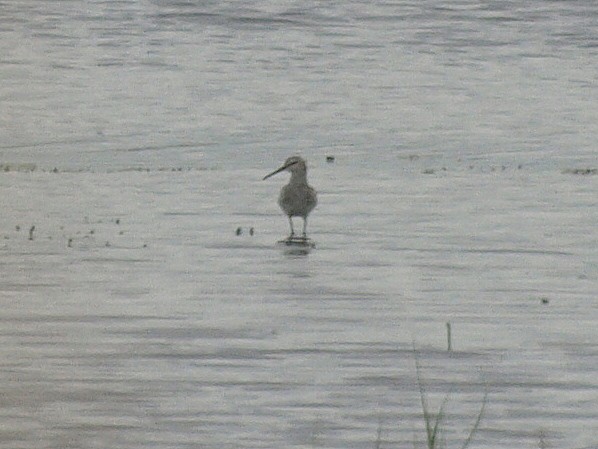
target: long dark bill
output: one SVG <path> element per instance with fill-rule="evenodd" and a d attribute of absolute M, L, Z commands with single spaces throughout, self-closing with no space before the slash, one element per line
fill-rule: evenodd
<path fill-rule="evenodd" d="M 264 177 L 263 180 L 265 180 L 274 175 L 280 173 L 280 172 L 285 170 L 290 166 L 295 165 L 293 164 L 298 163 L 295 161 L 288 164 L 286 164 L 269 174 Z"/>

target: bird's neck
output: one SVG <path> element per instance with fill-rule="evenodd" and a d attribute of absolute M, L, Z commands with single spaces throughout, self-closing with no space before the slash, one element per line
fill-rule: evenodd
<path fill-rule="evenodd" d="M 306 171 L 299 171 L 295 172 L 291 172 L 291 177 L 289 183 L 290 184 L 307 184 L 307 176 Z"/>

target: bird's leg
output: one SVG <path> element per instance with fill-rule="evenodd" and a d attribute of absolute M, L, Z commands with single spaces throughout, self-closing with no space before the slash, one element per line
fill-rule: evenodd
<path fill-rule="evenodd" d="M 303 239 L 306 239 L 307 237 L 306 231 L 307 223 L 307 217 L 303 217 L 303 230 L 302 235 Z"/>
<path fill-rule="evenodd" d="M 292 217 L 290 216 L 288 216 L 290 227 L 291 232 L 289 238 L 290 239 L 292 239 L 294 236 L 294 231 Z"/>

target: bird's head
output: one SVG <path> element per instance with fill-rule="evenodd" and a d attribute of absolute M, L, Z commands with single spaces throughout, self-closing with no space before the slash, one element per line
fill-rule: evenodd
<path fill-rule="evenodd" d="M 276 174 L 286 170 L 292 173 L 297 173 L 306 172 L 306 161 L 302 158 L 298 156 L 290 156 L 285 162 L 282 166 L 266 176 L 262 179 L 264 180 Z"/>

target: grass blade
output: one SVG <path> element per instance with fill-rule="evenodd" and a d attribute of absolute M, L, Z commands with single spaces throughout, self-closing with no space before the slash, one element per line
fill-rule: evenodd
<path fill-rule="evenodd" d="M 437 444 L 437 437 L 439 436 L 440 426 L 441 421 L 444 419 L 444 409 L 447 403 L 448 403 L 449 395 L 447 394 L 444 399 L 435 418 L 435 422 L 434 427 L 432 433 L 432 448 L 435 448 Z"/>
<path fill-rule="evenodd" d="M 423 416 L 425 424 L 427 437 L 428 449 L 433 449 L 433 438 L 431 420 L 429 410 L 426 399 L 425 392 L 423 384 L 421 377 L 421 369 L 417 352 L 414 344 L 414 356 L 416 371 L 416 377 L 419 390 Z"/>
<path fill-rule="evenodd" d="M 461 447 L 461 449 L 466 449 L 469 445 L 478 429 L 484 412 L 487 401 L 488 394 L 486 390 L 483 399 L 481 408 L 476 420 L 467 438 Z"/>

